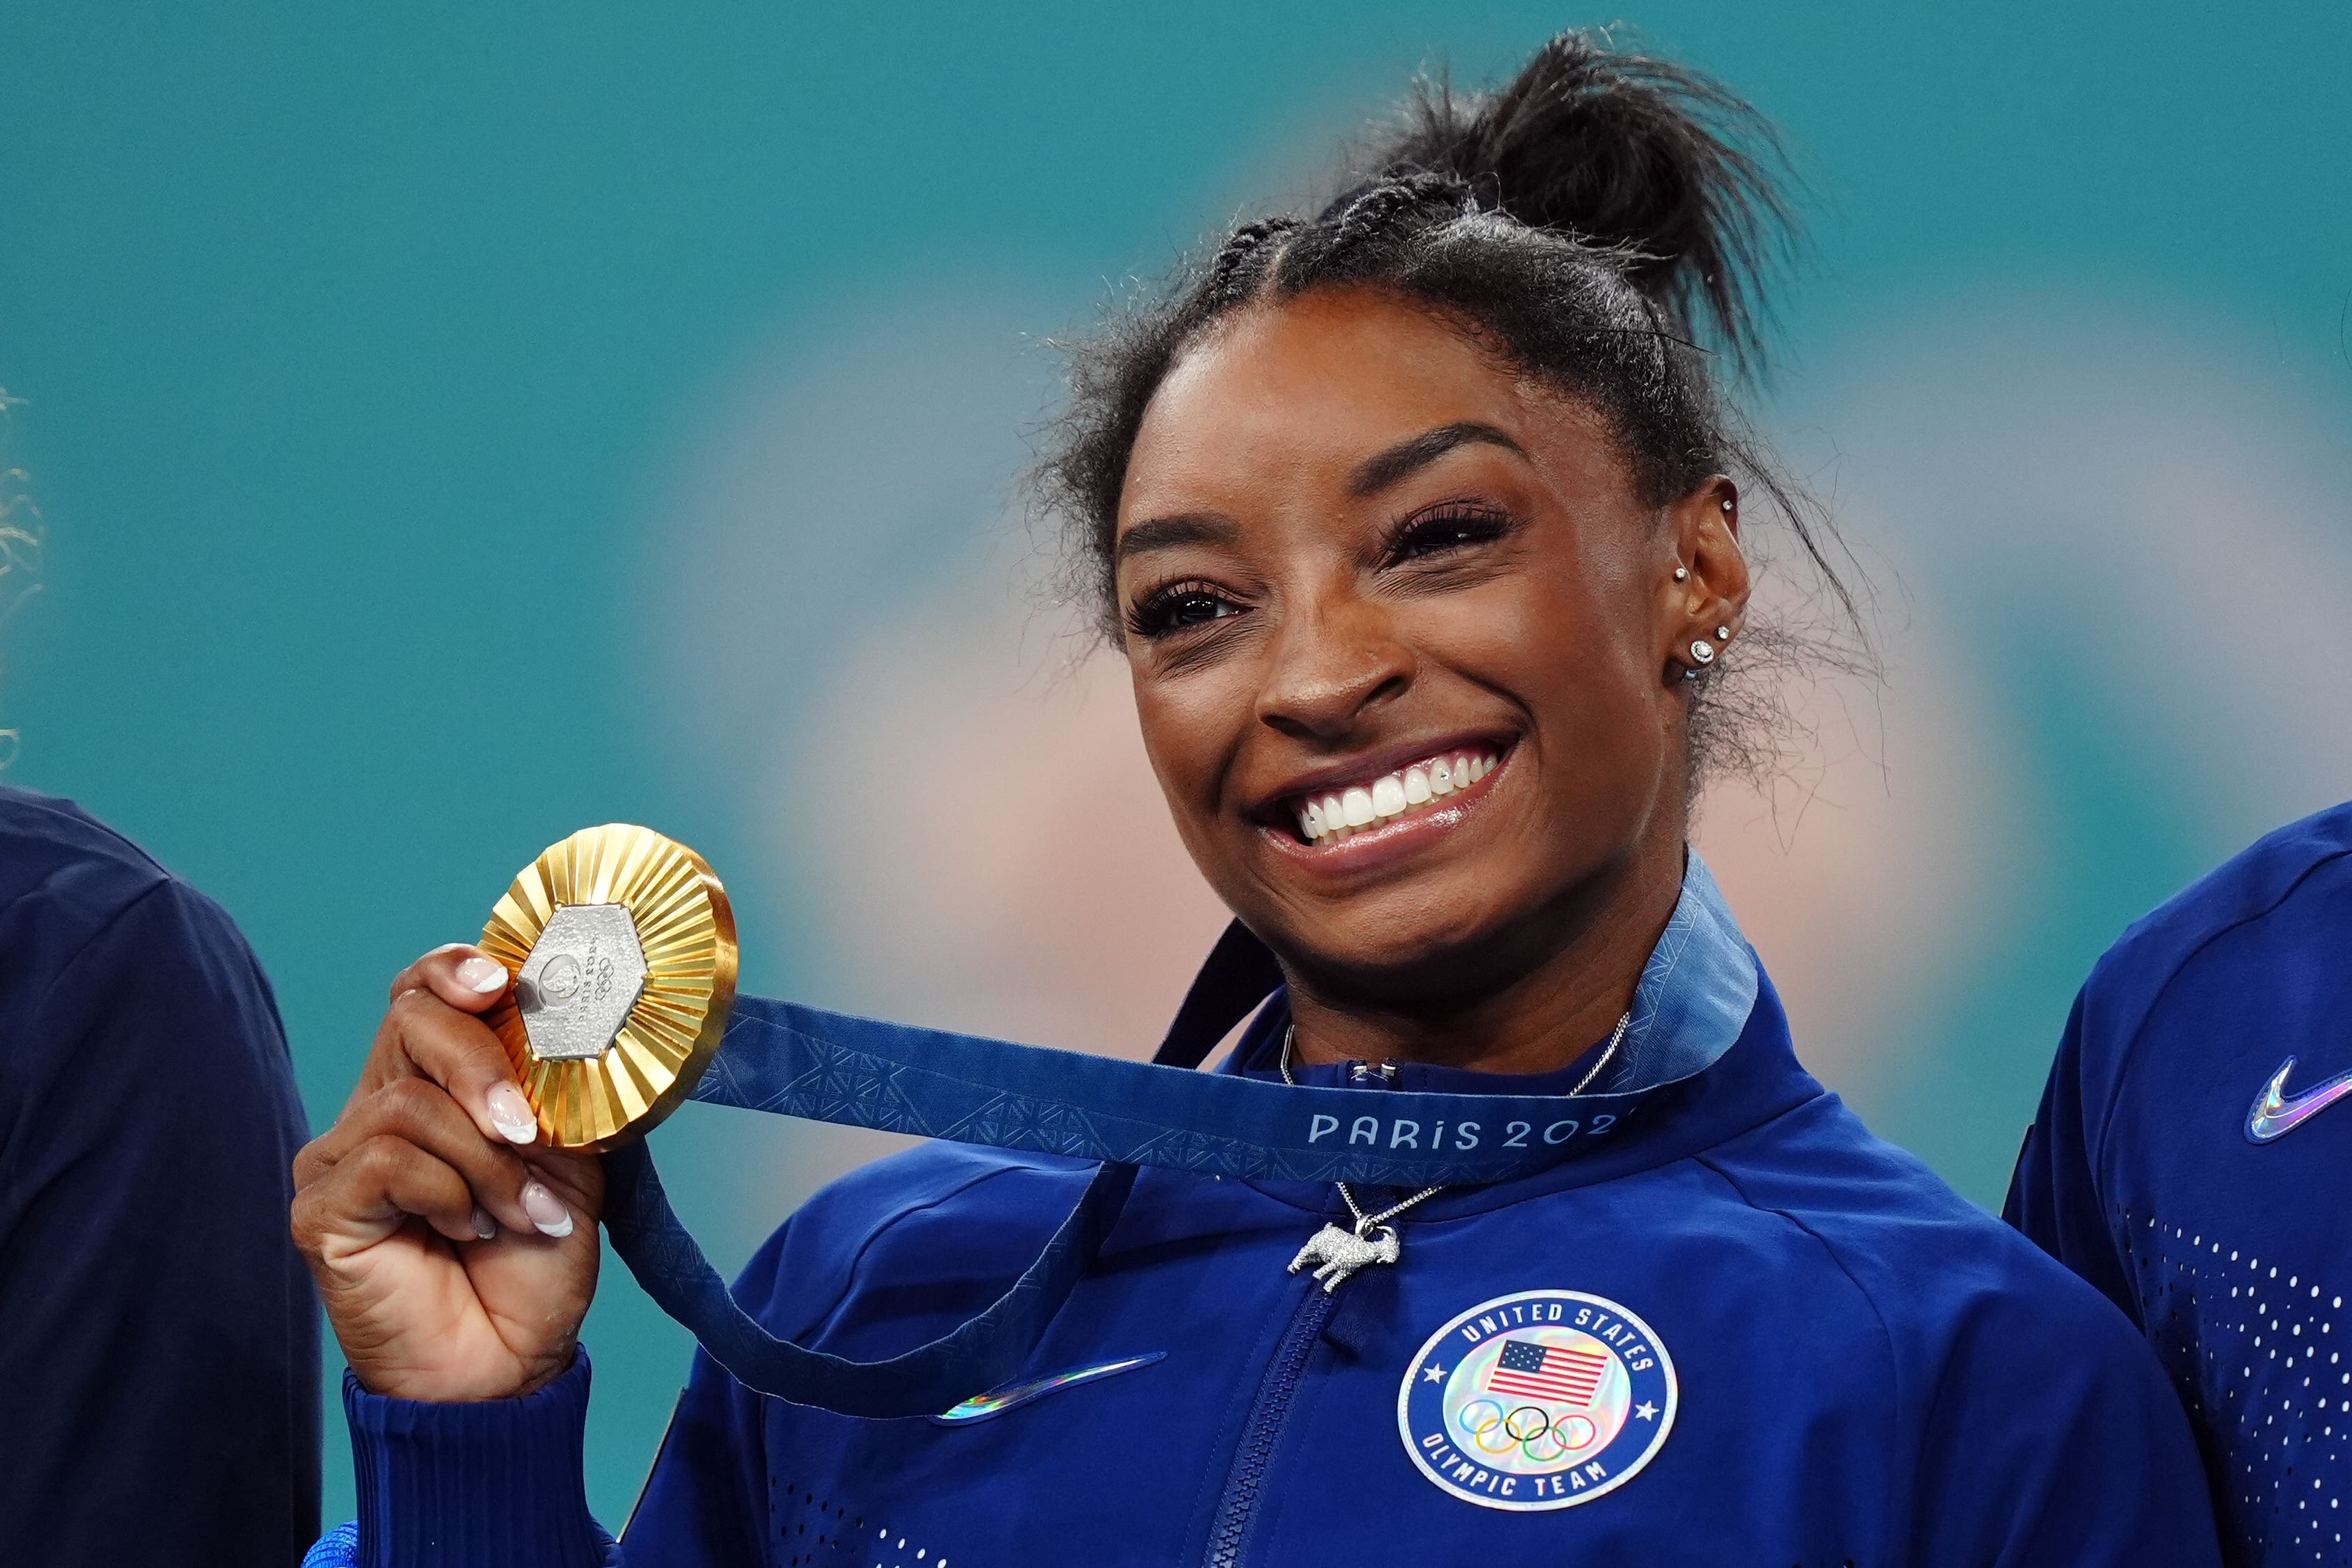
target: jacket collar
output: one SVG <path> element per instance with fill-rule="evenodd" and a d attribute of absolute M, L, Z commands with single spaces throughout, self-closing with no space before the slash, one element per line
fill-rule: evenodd
<path fill-rule="evenodd" d="M 1635 1093 L 1691 1076 L 1721 1057 L 1742 1034 L 1756 1005 L 1762 972 L 1704 861 L 1689 851 L 1681 895 L 1638 983 L 1624 1037 L 1598 1078 L 1583 1089 L 1593 1094 Z M 1539 1075 L 1493 1074 L 1417 1063 L 1398 1063 L 1389 1086 L 1406 1089 L 1456 1093 L 1567 1094 L 1579 1088 L 1593 1057 L 1589 1050 L 1566 1068 Z M 1223 1069 L 1269 1077 L 1276 1075 L 1280 1042 L 1291 1021 L 1286 987 L 1274 988 Z M 1347 1064 L 1294 1068 L 1297 1082 L 1328 1087 L 1362 1087 Z"/>
<path fill-rule="evenodd" d="M 1624 1039 L 1587 1093 L 1648 1093 L 1609 1146 L 1517 1181 L 1444 1192 L 1415 1211 L 1423 1222 L 1472 1214 L 1547 1193 L 1605 1181 L 1682 1159 L 1779 1116 L 1826 1091 L 1796 1061 L 1782 1005 L 1702 859 L 1692 850 L 1675 910 L 1643 969 Z M 1392 1079 L 1363 1075 L 1348 1063 L 1293 1067 L 1296 1082 L 1320 1087 L 1379 1087 L 1459 1094 L 1567 1094 L 1580 1088 L 1599 1043 L 1564 1068 L 1541 1074 L 1500 1074 L 1417 1063 L 1400 1063 Z M 1291 1023 L 1286 988 L 1275 988 L 1217 1071 L 1271 1079 L 1278 1076 L 1279 1047 Z M 1332 1184 L 1267 1180 L 1249 1184 L 1281 1201 L 1320 1214 L 1340 1207 Z"/>

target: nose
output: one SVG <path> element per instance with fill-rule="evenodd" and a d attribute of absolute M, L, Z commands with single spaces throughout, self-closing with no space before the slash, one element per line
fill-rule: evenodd
<path fill-rule="evenodd" d="M 1256 707 L 1258 721 L 1287 736 L 1320 744 L 1344 742 L 1373 713 L 1402 697 L 1415 678 L 1415 661 L 1412 649 L 1397 635 L 1391 617 L 1379 606 L 1352 596 L 1337 603 L 1324 602 L 1286 617 L 1276 634 Z"/>

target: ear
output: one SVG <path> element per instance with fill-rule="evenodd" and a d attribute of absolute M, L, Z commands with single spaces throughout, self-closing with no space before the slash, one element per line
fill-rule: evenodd
<path fill-rule="evenodd" d="M 1708 479 L 1667 509 L 1663 534 L 1670 548 L 1661 570 L 1659 631 L 1661 659 L 1667 679 L 1680 683 L 1703 672 L 1716 662 L 1727 644 L 1743 633 L 1751 588 L 1748 565 L 1738 542 L 1738 494 L 1731 479 L 1718 474 Z"/>

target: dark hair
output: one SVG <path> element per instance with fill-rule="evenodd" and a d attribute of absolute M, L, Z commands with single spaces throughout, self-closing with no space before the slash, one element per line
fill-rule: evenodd
<path fill-rule="evenodd" d="M 1597 409 L 1611 425 L 1645 503 L 1664 506 L 1718 471 L 1731 475 L 1774 504 L 1843 615 L 1849 649 L 1866 645 L 1853 597 L 1830 558 L 1836 541 L 1823 512 L 1789 479 L 1718 393 L 1709 360 L 1761 374 L 1765 277 L 1787 253 L 1794 230 L 1778 183 L 1787 165 L 1773 130 L 1752 109 L 1702 74 L 1570 31 L 1554 38 L 1499 92 L 1461 96 L 1441 82 L 1419 84 L 1403 120 L 1359 161 L 1348 188 L 1310 217 L 1276 216 L 1243 223 L 1153 302 L 1129 311 L 1072 353 L 1072 399 L 1033 479 L 1045 507 L 1065 520 L 1073 547 L 1068 583 L 1114 639 L 1118 628 L 1113 571 L 1118 501 L 1145 407 L 1179 357 L 1222 317 L 1244 306 L 1336 285 L 1373 286 L 1436 310 L 1507 359 Z M 1778 751 L 1737 705 L 1702 716 L 1694 706 L 1693 743 L 1701 762 L 1764 767 Z M 1745 637 L 1735 666 L 1752 667 L 1789 643 L 1771 635 Z M 1695 698 L 1710 698 L 1726 662 L 1696 683 Z"/>

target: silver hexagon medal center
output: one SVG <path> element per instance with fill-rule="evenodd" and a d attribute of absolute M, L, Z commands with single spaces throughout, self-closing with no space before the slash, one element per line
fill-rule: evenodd
<path fill-rule="evenodd" d="M 645 989 L 649 970 L 631 912 L 625 905 L 566 905 L 554 911 L 515 978 L 515 996 L 532 1054 L 541 1060 L 593 1060 L 611 1046 Z"/>

